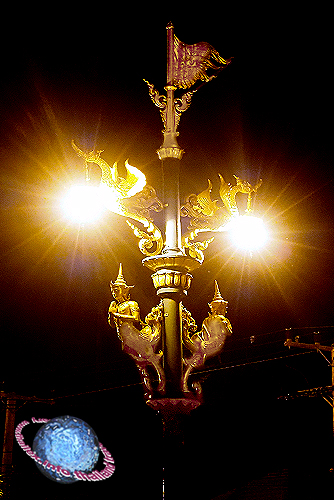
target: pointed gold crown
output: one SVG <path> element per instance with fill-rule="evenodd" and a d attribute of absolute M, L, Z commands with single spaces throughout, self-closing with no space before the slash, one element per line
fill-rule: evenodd
<path fill-rule="evenodd" d="M 214 302 L 220 302 L 225 304 L 226 307 L 228 304 L 228 302 L 224 300 L 222 296 L 221 295 L 218 285 L 217 281 L 215 279 L 215 291 L 214 296 L 212 301 L 209 305 L 213 303 Z"/>
<path fill-rule="evenodd" d="M 122 265 L 120 262 L 119 266 L 119 270 L 118 275 L 114 283 L 111 280 L 110 284 L 111 288 L 123 286 L 122 287 L 129 289 L 134 287 L 134 285 L 131 286 L 127 285 L 127 284 L 123 276 L 122 269 Z"/>

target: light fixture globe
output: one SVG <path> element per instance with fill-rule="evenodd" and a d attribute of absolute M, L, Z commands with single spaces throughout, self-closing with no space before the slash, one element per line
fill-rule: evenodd
<path fill-rule="evenodd" d="M 62 209 L 66 217 L 74 222 L 81 223 L 94 222 L 99 218 L 103 211 L 104 207 L 101 201 L 101 194 L 98 187 L 87 184 L 82 185 L 75 185 L 70 188 L 62 201 Z"/>
<path fill-rule="evenodd" d="M 262 219 L 251 215 L 246 214 L 246 215 L 236 217 L 231 220 L 226 229 L 228 229 L 233 244 L 239 249 L 252 251 L 257 250 L 265 244 L 268 238 L 268 235 Z"/>

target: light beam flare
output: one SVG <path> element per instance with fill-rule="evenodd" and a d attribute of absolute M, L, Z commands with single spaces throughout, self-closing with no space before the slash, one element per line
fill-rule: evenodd
<path fill-rule="evenodd" d="M 226 228 L 229 231 L 231 239 L 234 245 L 241 249 L 252 251 L 258 249 L 264 245 L 268 239 L 268 235 L 262 219 L 249 215 L 245 215 L 234 218 Z"/>
<path fill-rule="evenodd" d="M 62 201 L 62 208 L 65 215 L 74 222 L 83 223 L 96 221 L 102 214 L 104 207 L 101 201 L 99 188 L 89 185 L 78 185 L 70 188 Z"/>

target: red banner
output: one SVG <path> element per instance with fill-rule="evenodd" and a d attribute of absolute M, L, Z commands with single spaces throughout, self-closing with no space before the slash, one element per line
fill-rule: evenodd
<path fill-rule="evenodd" d="M 231 60 L 224 60 L 219 54 L 210 44 L 203 42 L 191 45 L 183 44 L 174 34 L 173 68 L 173 84 L 179 88 L 190 88 L 197 80 L 208 81 L 215 77 L 218 72 L 231 62 Z M 211 76 L 206 73 L 209 68 L 210 70 Z"/>

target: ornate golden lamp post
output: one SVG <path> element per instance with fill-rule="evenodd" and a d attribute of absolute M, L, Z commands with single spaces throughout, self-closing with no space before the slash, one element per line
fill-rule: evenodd
<path fill-rule="evenodd" d="M 109 324 L 116 328 L 124 350 L 134 359 L 142 377 L 147 405 L 160 412 L 167 423 L 177 415 L 186 414 L 201 404 L 201 388 L 198 382 L 189 387 L 188 378 L 192 371 L 202 366 L 207 358 L 218 354 L 223 347 L 226 337 L 232 333 L 231 325 L 226 316 L 227 303 L 221 296 L 217 282 L 212 284 L 213 298 L 209 305 L 210 311 L 199 330 L 191 315 L 182 302 L 191 284 L 193 270 L 202 264 L 204 257 L 203 252 L 214 238 L 196 242 L 199 233 L 223 231 L 240 217 L 235 198 L 237 193 L 244 193 L 248 195 L 246 215 L 251 222 L 251 196 L 260 186 L 261 180 L 254 186 L 236 177 L 236 185 L 230 186 L 220 174 L 220 203 L 211 199 L 212 185 L 210 181 L 206 190 L 197 195 L 193 194 L 188 196 L 183 206 L 180 205 L 179 186 L 180 161 L 184 152 L 177 143 L 177 129 L 181 115 L 190 105 L 192 96 L 202 84 L 211 80 L 218 72 L 229 64 L 231 60 L 224 60 L 213 47 L 204 42 L 193 45 L 186 45 L 176 38 L 171 23 L 167 26 L 167 76 L 166 95 L 160 95 L 153 85 L 147 82 L 151 99 L 160 110 L 164 126 L 164 142 L 157 152 L 162 164 L 164 179 L 164 190 L 163 201 L 159 200 L 153 187 L 147 185 L 144 174 L 126 162 L 126 178 L 120 178 L 116 163 L 111 168 L 101 157 L 101 151 L 86 153 L 73 143 L 74 150 L 88 163 L 93 162 L 101 167 L 100 196 L 107 208 L 118 214 L 142 224 L 144 229 L 138 227 L 127 219 L 127 222 L 139 239 L 139 248 L 144 255 L 143 264 L 153 272 L 152 280 L 160 301 L 142 321 L 138 304 L 130 298 L 130 287 L 126 282 L 121 264 L 117 278 L 111 285 L 113 297 L 109 310 Z M 164 231 L 160 230 L 154 223 L 151 213 L 164 210 Z M 188 218 L 189 224 L 186 233 L 181 235 L 181 216 Z M 174 93 L 180 89 L 186 89 L 180 97 L 175 98 Z"/>

